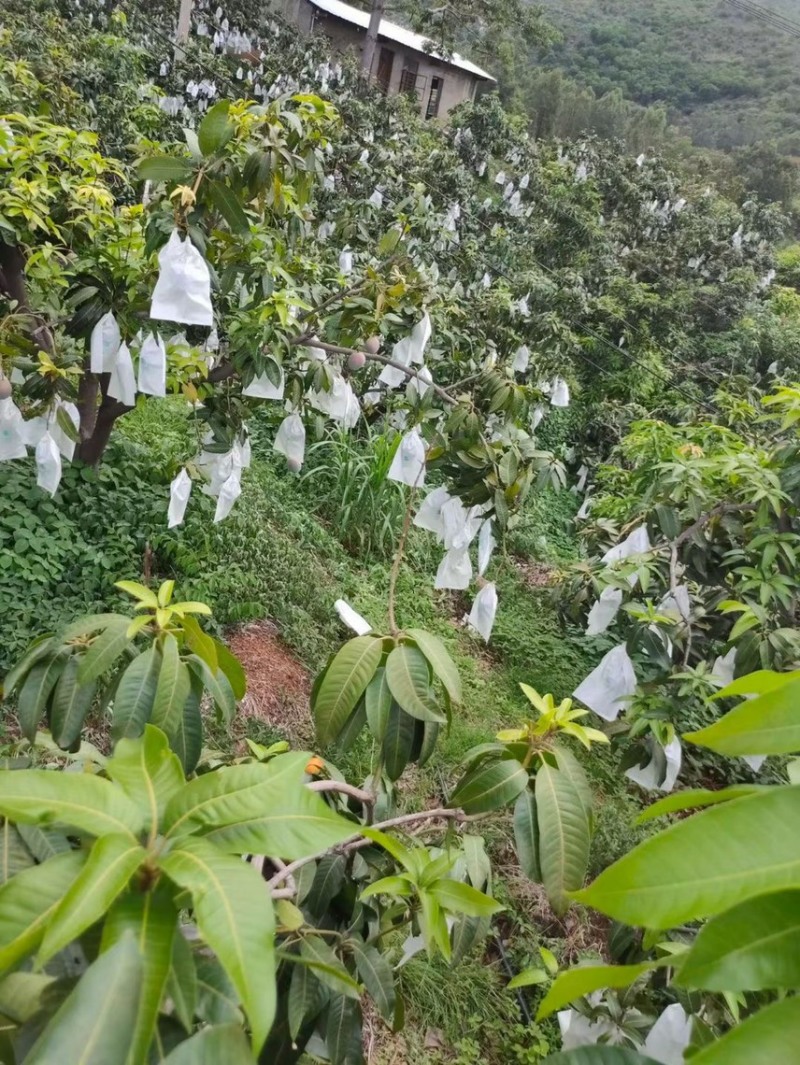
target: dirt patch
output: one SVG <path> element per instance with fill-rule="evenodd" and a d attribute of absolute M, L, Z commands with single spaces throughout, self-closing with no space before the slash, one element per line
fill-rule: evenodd
<path fill-rule="evenodd" d="M 537 589 L 551 587 L 557 582 L 558 570 L 552 566 L 539 561 L 531 560 L 515 559 L 516 566 L 523 580 L 529 587 Z"/>
<path fill-rule="evenodd" d="M 312 679 L 309 673 L 282 641 L 275 625 L 267 621 L 258 621 L 238 628 L 229 635 L 228 642 L 231 650 L 241 661 L 247 677 L 247 692 L 240 705 L 241 719 L 257 719 L 281 731 L 293 744 L 308 745 L 313 741 L 313 727 L 309 706 Z"/>

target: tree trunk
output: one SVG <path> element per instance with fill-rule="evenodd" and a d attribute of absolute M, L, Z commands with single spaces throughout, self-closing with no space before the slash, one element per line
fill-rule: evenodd
<path fill-rule="evenodd" d="M 79 407 L 81 416 L 80 433 L 81 438 L 75 452 L 75 457 L 83 463 L 93 466 L 98 465 L 107 447 L 116 420 L 133 408 L 107 395 L 110 374 L 101 374 L 99 378 L 99 387 L 102 397 L 100 404 L 91 408 L 87 405 L 86 409 Z M 81 393 L 88 378 L 98 382 L 98 377 L 87 373 L 81 381 Z M 91 387 L 91 383 L 86 389 L 87 399 Z M 94 398 L 97 394 L 96 388 L 93 393 Z"/>
<path fill-rule="evenodd" d="M 361 65 L 363 71 L 369 76 L 371 70 L 376 48 L 381 19 L 384 12 L 386 0 L 373 0 L 370 19 L 363 51 Z"/>

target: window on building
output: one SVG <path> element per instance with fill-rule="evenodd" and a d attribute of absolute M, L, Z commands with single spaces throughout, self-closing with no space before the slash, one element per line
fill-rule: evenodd
<path fill-rule="evenodd" d="M 434 77 L 431 79 L 430 90 L 425 115 L 425 119 L 432 119 L 438 116 L 440 107 L 443 88 L 444 79 L 440 77 Z"/>
<path fill-rule="evenodd" d="M 384 92 L 388 91 L 391 81 L 395 52 L 383 46 L 380 51 L 376 80 L 379 86 Z"/>
<path fill-rule="evenodd" d="M 401 74 L 400 91 L 412 95 L 416 95 L 418 90 L 417 87 L 419 65 L 418 61 L 407 57 Z"/>

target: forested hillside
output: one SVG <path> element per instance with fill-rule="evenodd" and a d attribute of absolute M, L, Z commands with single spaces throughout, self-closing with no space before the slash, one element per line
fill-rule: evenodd
<path fill-rule="evenodd" d="M 670 119 L 687 130 L 697 145 L 727 149 L 772 138 L 785 154 L 800 154 L 800 115 L 797 104 L 800 81 L 800 12 L 794 0 L 769 0 L 763 6 L 798 24 L 795 35 L 768 23 L 724 0 L 539 0 L 546 14 L 563 35 L 563 42 L 555 46 L 544 63 L 560 68 L 601 94 L 620 87 L 626 97 L 645 105 L 662 102 L 669 106 Z"/>

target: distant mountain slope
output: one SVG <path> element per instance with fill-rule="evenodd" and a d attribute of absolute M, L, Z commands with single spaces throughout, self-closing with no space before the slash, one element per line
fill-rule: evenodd
<path fill-rule="evenodd" d="M 660 101 L 669 105 L 672 120 L 686 129 L 696 143 L 711 147 L 728 148 L 773 138 L 786 154 L 800 155 L 800 28 L 797 38 L 739 11 L 724 0 L 536 0 L 566 38 L 545 61 L 602 93 L 619 86 L 627 97 L 645 105 Z M 800 25 L 800 0 L 760 0 L 762 5 Z"/>

